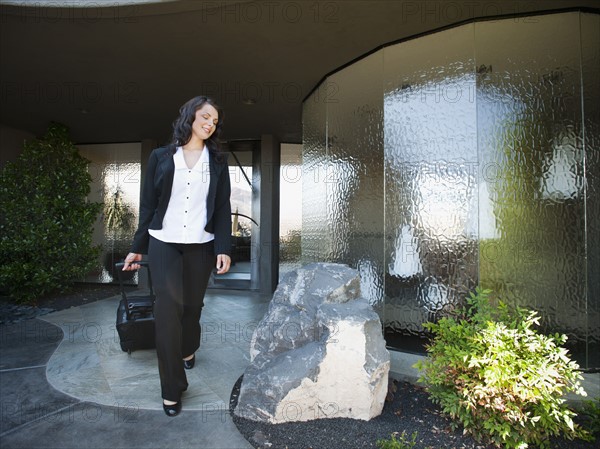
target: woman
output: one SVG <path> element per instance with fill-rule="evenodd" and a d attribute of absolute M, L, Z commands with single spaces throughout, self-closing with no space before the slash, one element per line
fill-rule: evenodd
<path fill-rule="evenodd" d="M 155 149 L 150 155 L 142 192 L 138 228 L 135 234 L 131 251 L 125 259 L 124 270 L 137 270 L 143 254 L 147 253 L 156 297 L 155 308 L 156 344 L 164 412 L 172 418 L 180 413 L 182 404 L 181 396 L 188 386 L 185 370 L 194 368 L 195 352 L 200 346 L 200 318 L 204 296 L 212 269 L 216 266 L 218 274 L 226 273 L 230 268 L 231 234 L 230 180 L 226 156 L 219 149 L 218 138 L 222 125 L 221 111 L 214 101 L 199 95 L 181 106 L 179 118 L 175 122 L 172 142 L 168 146 Z"/>

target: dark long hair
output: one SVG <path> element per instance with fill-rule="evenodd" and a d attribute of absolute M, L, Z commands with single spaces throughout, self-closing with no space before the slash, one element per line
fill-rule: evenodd
<path fill-rule="evenodd" d="M 201 108 L 206 104 L 209 104 L 217 110 L 218 114 L 218 121 L 215 130 L 209 139 L 205 140 L 205 144 L 209 151 L 215 156 L 217 156 L 217 160 L 221 160 L 219 137 L 223 124 L 223 113 L 220 107 L 211 98 L 204 96 L 197 96 L 186 102 L 179 110 L 180 115 L 173 123 L 173 133 L 170 145 L 171 152 L 174 153 L 178 146 L 182 146 L 190 141 L 192 134 L 192 125 L 195 119 L 196 111 Z"/>

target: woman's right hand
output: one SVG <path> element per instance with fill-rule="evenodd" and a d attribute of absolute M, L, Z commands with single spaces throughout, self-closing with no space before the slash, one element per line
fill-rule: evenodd
<path fill-rule="evenodd" d="M 141 265 L 135 262 L 138 262 L 142 260 L 142 254 L 134 253 L 129 253 L 125 259 L 124 262 L 124 266 L 122 270 L 125 271 L 134 271 L 140 269 Z"/>

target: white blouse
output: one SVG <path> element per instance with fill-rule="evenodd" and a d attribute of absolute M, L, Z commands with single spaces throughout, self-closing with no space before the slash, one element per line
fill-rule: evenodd
<path fill-rule="evenodd" d="M 199 160 L 192 169 L 188 168 L 185 162 L 182 148 L 178 147 L 173 157 L 175 169 L 171 194 L 167 209 L 163 221 L 163 227 L 159 230 L 149 230 L 150 235 L 161 241 L 176 243 L 205 243 L 214 239 L 214 234 L 204 231 L 207 221 L 207 213 L 206 206 L 210 180 L 209 159 L 209 151 L 205 145 Z"/>

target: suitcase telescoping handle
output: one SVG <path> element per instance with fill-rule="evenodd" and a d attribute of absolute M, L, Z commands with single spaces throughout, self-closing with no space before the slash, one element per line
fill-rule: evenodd
<path fill-rule="evenodd" d="M 116 269 L 117 268 L 119 284 L 120 285 L 121 293 L 122 298 L 126 306 L 126 311 L 128 319 L 130 314 L 130 305 L 127 298 L 125 291 L 123 282 L 122 269 L 125 265 L 124 262 L 119 262 L 115 264 Z M 150 297 L 154 298 L 153 288 L 152 285 L 151 272 L 147 261 L 136 261 L 135 263 L 147 269 L 150 293 Z"/>

